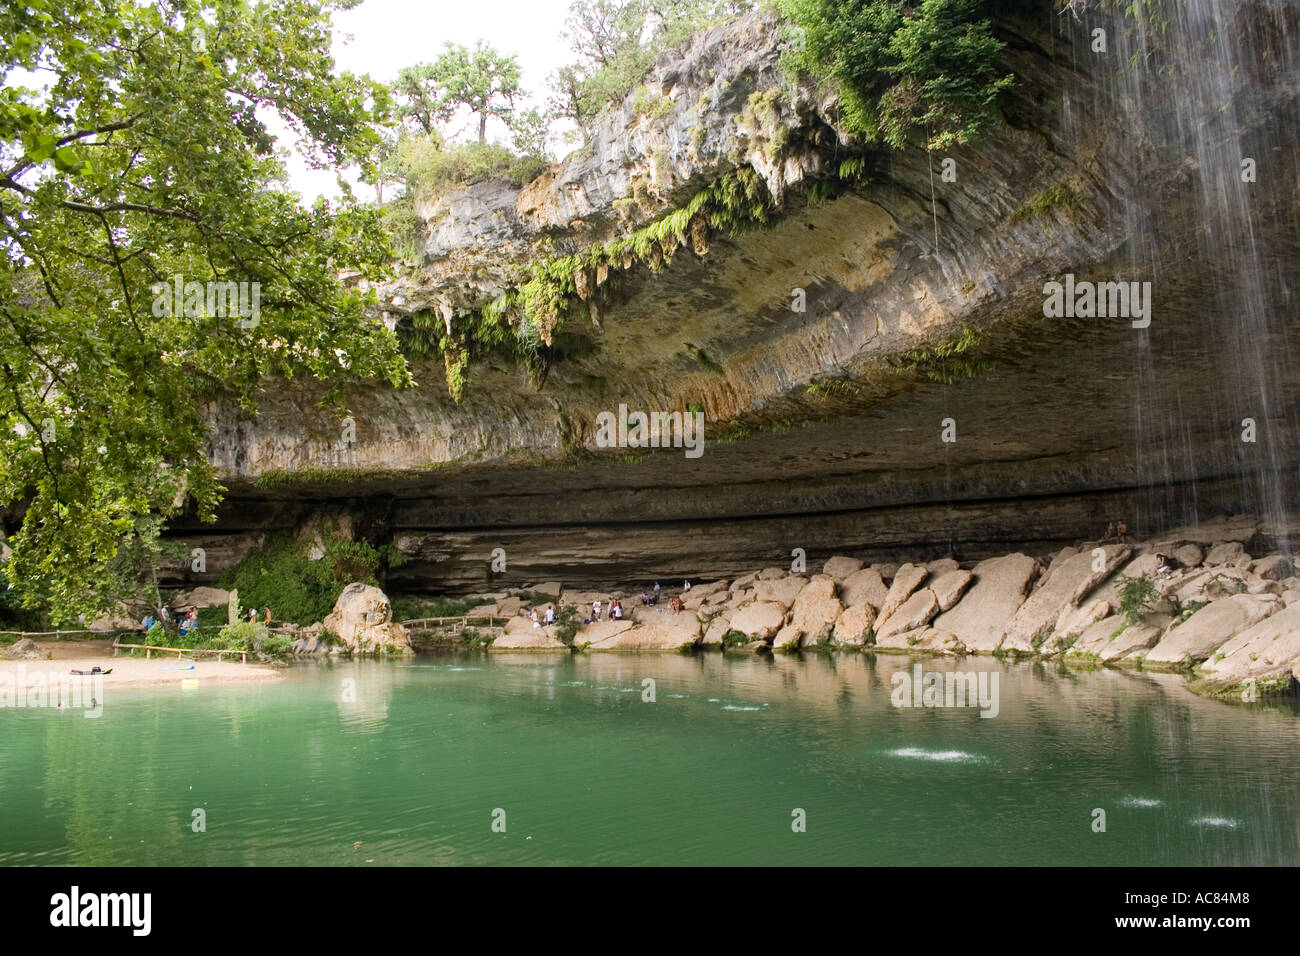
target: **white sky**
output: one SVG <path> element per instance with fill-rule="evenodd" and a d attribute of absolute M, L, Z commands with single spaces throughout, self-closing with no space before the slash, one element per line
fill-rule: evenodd
<path fill-rule="evenodd" d="M 570 0 L 365 0 L 356 9 L 334 13 L 334 54 L 337 70 L 369 74 L 377 81 L 392 82 L 401 67 L 436 58 L 447 41 L 472 47 L 481 38 L 505 54 L 517 54 L 522 68 L 522 86 L 533 98 L 527 105 L 544 105 L 547 96 L 546 79 L 554 70 L 575 59 L 561 35 Z M 291 184 L 309 204 L 318 195 L 336 195 L 335 172 L 310 170 L 294 156 L 288 163 Z M 363 187 L 357 194 L 370 195 Z"/>

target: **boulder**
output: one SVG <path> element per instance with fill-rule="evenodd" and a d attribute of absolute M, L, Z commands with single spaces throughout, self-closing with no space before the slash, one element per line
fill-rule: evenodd
<path fill-rule="evenodd" d="M 803 632 L 797 627 L 791 624 L 783 627 L 777 632 L 773 640 L 773 648 L 777 650 L 793 650 L 799 647 L 803 638 Z"/>
<path fill-rule="evenodd" d="M 904 631 L 889 635 L 883 641 L 877 640 L 877 647 L 883 650 L 910 650 L 934 653 L 963 653 L 965 648 L 958 638 L 950 632 L 930 627 L 920 627 Z"/>
<path fill-rule="evenodd" d="M 737 592 L 731 592 L 731 597 L 726 603 L 725 607 L 733 610 L 737 609 L 754 601 L 756 597 L 756 589 L 745 589 Z"/>
<path fill-rule="evenodd" d="M 816 575 L 800 592 L 794 602 L 791 615 L 791 626 L 798 628 L 807 643 L 815 643 L 827 639 L 830 635 L 832 627 L 843 611 L 843 606 L 836 596 L 836 581 L 829 575 Z"/>
<path fill-rule="evenodd" d="M 932 623 L 935 628 L 953 633 L 970 651 L 987 653 L 997 649 L 1011 619 L 1024 601 L 1024 597 L 1038 571 L 1039 564 L 1032 558 L 1021 552 L 981 561 L 973 570 L 973 584 L 954 608 L 938 615 Z"/>
<path fill-rule="evenodd" d="M 880 617 L 876 626 L 876 644 L 882 647 L 892 635 L 924 627 L 938 612 L 938 602 L 933 592 L 926 587 L 915 592 L 889 615 Z M 899 578 L 903 575 L 904 570 L 900 569 Z"/>
<path fill-rule="evenodd" d="M 929 575 L 928 569 L 924 566 L 907 563 L 898 568 L 885 598 L 881 603 L 877 618 L 883 622 L 917 590 Z"/>
<path fill-rule="evenodd" d="M 1292 560 L 1280 554 L 1274 554 L 1253 562 L 1250 569 L 1252 573 L 1261 578 L 1272 581 L 1279 581 L 1283 570 L 1294 574 L 1294 564 Z"/>
<path fill-rule="evenodd" d="M 1261 682 L 1267 681 L 1288 684 L 1290 676 L 1300 676 L 1300 606 L 1292 606 L 1254 624 L 1225 643 L 1202 666 L 1201 671 L 1211 682 L 1228 685 L 1238 684 L 1249 678 Z"/>
<path fill-rule="evenodd" d="M 1070 606 L 1063 608 L 1051 636 L 1040 646 L 1040 653 L 1053 655 L 1072 634 L 1076 639 L 1093 624 L 1109 616 L 1114 609 L 1105 599 L 1089 600 L 1079 607 Z"/>
<path fill-rule="evenodd" d="M 848 576 L 840 586 L 840 597 L 845 606 L 859 605 L 866 603 L 877 609 L 883 605 L 889 590 L 878 571 L 868 567 Z"/>
<path fill-rule="evenodd" d="M 2 648 L 4 657 L 13 660 L 46 660 L 46 654 L 35 641 L 29 638 L 22 638 L 12 645 Z"/>
<path fill-rule="evenodd" d="M 842 556 L 835 556 L 828 559 L 823 566 L 823 573 L 833 578 L 837 583 L 841 583 L 851 575 L 863 569 L 863 562 L 858 559 Z"/>
<path fill-rule="evenodd" d="M 1197 661 L 1204 660 L 1235 635 L 1267 617 L 1282 604 L 1276 597 L 1244 594 L 1236 594 L 1213 602 L 1197 611 L 1183 622 L 1170 629 L 1146 657 L 1149 663 L 1178 664 L 1188 658 Z"/>
<path fill-rule="evenodd" d="M 730 621 L 730 630 L 737 631 L 753 639 L 766 640 L 772 638 L 785 623 L 785 608 L 778 603 L 757 601 L 744 606 L 733 615 Z"/>
<path fill-rule="evenodd" d="M 773 602 L 781 605 L 786 609 L 791 608 L 797 596 L 809 584 L 809 579 L 805 577 L 796 575 L 791 575 L 780 578 L 759 579 L 756 589 L 756 599 L 761 602 Z"/>
<path fill-rule="evenodd" d="M 1110 661 L 1137 656 L 1155 644 L 1168 621 L 1167 617 L 1152 616 L 1150 620 L 1130 625 L 1123 614 L 1115 614 L 1103 618 L 1086 627 L 1075 642 L 1066 652 L 1068 656 L 1090 655 L 1105 661 Z"/>
<path fill-rule="evenodd" d="M 789 572 L 785 568 L 777 567 L 769 567 L 763 569 L 757 573 L 757 580 L 762 581 L 775 580 L 786 576 Z"/>
<path fill-rule="evenodd" d="M 961 567 L 956 560 L 951 558 L 942 558 L 928 562 L 926 565 L 927 570 L 933 575 L 940 575 L 957 570 Z"/>
<path fill-rule="evenodd" d="M 717 616 L 710 620 L 706 626 L 701 642 L 702 646 L 722 646 L 725 635 L 730 631 L 730 615 L 725 613 Z"/>
<path fill-rule="evenodd" d="M 968 586 L 973 578 L 972 572 L 956 568 L 937 571 L 931 568 L 932 575 L 937 573 L 937 577 L 929 583 L 929 588 L 935 595 L 940 611 L 946 611 L 955 606 L 962 594 Z"/>
<path fill-rule="evenodd" d="M 1029 652 L 1038 650 L 1035 640 L 1040 643 L 1050 635 L 1064 607 L 1076 607 L 1079 600 L 1113 572 L 1133 552 L 1129 546 L 1112 545 L 1066 555 L 1064 551 L 1054 560 L 1047 573 L 1045 582 L 1023 603 L 1009 623 L 1001 646 L 1005 649 Z M 1102 554 L 1093 554 L 1098 549 Z"/>
<path fill-rule="evenodd" d="M 492 642 L 492 650 L 566 650 L 567 648 L 555 635 L 555 625 L 534 627 L 526 618 L 516 617 L 508 621 L 502 634 Z"/>
<path fill-rule="evenodd" d="M 610 636 L 591 643 L 586 649 L 592 651 L 615 650 L 675 650 L 696 644 L 700 637 L 700 624 L 692 615 L 667 615 L 661 622 L 643 624 L 638 623 L 618 630 Z M 576 641 L 585 641 L 587 636 L 584 632 Z M 617 627 L 630 622 L 613 622 Z"/>
<path fill-rule="evenodd" d="M 752 589 L 757 581 L 758 577 L 758 572 L 748 574 L 744 575 L 734 580 L 730 586 L 729 589 L 733 594 L 747 589 Z"/>
<path fill-rule="evenodd" d="M 1201 547 L 1193 543 L 1186 543 L 1173 550 L 1172 555 L 1183 567 L 1190 569 L 1198 567 L 1204 562 L 1204 552 Z"/>
<path fill-rule="evenodd" d="M 351 651 L 358 653 L 381 651 L 396 651 L 411 654 L 410 641 L 403 627 L 392 620 L 392 608 L 389 599 L 380 588 L 354 581 L 345 587 L 337 600 L 333 610 L 322 622 L 324 628 L 336 634 Z"/>
<path fill-rule="evenodd" d="M 845 645 L 858 646 L 865 645 L 868 632 L 872 630 L 876 617 L 875 608 L 869 603 L 859 603 L 845 609 L 835 623 L 833 630 L 834 640 Z"/>
<path fill-rule="evenodd" d="M 558 600 L 562 593 L 563 589 L 561 582 L 543 582 L 528 586 L 525 590 L 546 595 L 551 598 Z"/>
<path fill-rule="evenodd" d="M 229 601 L 229 591 L 220 588 L 202 586 L 186 591 L 178 592 L 171 597 L 170 606 L 179 611 L 187 611 L 192 608 L 204 608 L 227 605 Z"/>
<path fill-rule="evenodd" d="M 892 582 L 898 570 L 898 565 L 894 563 L 876 563 L 869 566 L 869 568 L 876 571 L 886 583 Z"/>
<path fill-rule="evenodd" d="M 1243 546 L 1239 541 L 1227 541 L 1214 544 L 1205 555 L 1205 565 L 1232 565 L 1245 554 Z"/>

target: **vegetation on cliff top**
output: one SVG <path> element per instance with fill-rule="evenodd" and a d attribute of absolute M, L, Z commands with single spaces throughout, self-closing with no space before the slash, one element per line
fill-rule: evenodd
<path fill-rule="evenodd" d="M 997 63 L 1003 44 L 992 35 L 988 18 L 993 5 L 985 0 L 778 0 L 778 8 L 796 27 L 787 62 L 791 68 L 831 81 L 839 91 L 846 127 L 872 141 L 883 141 L 899 149 L 919 142 L 931 150 L 980 139 L 997 123 L 996 96 L 1011 84 L 1012 76 L 998 74 Z"/>

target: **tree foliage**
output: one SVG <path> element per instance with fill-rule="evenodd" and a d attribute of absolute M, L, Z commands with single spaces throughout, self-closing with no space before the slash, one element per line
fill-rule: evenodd
<path fill-rule="evenodd" d="M 488 120 L 495 117 L 509 125 L 514 115 L 517 99 L 524 95 L 520 86 L 521 70 L 516 56 L 501 53 L 481 40 L 473 48 L 447 43 L 443 52 L 431 63 L 421 63 L 401 69 L 393 89 L 398 101 L 398 116 L 412 122 L 426 134 L 433 133 L 438 126 L 449 121 L 462 109 L 466 109 L 476 117 L 478 123 L 477 140 L 485 145 Z"/>
<path fill-rule="evenodd" d="M 45 592 L 55 621 L 101 610 L 135 581 L 155 555 L 162 522 L 187 507 L 210 519 L 222 491 L 207 456 L 209 402 L 222 399 L 254 410 L 259 387 L 270 377 L 308 376 L 326 381 L 330 399 L 362 377 L 404 386 L 411 381 L 393 333 L 364 317 L 364 296 L 339 282 L 345 269 L 377 277 L 387 266 L 389 247 L 375 213 L 346 200 L 304 208 L 284 184 L 266 117 L 275 115 L 298 135 L 312 164 L 337 167 L 367 163 L 376 140 L 372 125 L 387 113 L 387 92 L 364 78 L 331 72 L 329 15 L 348 0 L 222 0 L 108 4 L 91 0 L 28 0 L 0 8 L 0 229 L 4 229 L 0 285 L 0 485 L 12 553 L 5 573 L 31 604 Z M 183 283 L 229 283 L 260 290 L 260 313 L 233 318 L 229 307 Z M 169 298 L 179 275 L 185 300 Z"/>
<path fill-rule="evenodd" d="M 579 60 L 558 70 L 549 80 L 556 93 L 551 102 L 554 114 L 574 121 L 585 139 L 589 137 L 599 112 L 622 103 L 659 54 L 682 44 L 696 31 L 740 14 L 753 6 L 752 0 L 575 0 L 570 7 L 564 35 Z"/>
<path fill-rule="evenodd" d="M 991 34 L 986 0 L 781 0 L 778 7 L 796 25 L 792 67 L 831 81 L 839 88 L 846 126 L 872 140 L 882 140 L 900 149 L 920 138 L 929 149 L 937 149 L 978 139 L 997 123 L 996 98 L 1013 80 L 997 72 L 997 59 L 1003 45 Z"/>

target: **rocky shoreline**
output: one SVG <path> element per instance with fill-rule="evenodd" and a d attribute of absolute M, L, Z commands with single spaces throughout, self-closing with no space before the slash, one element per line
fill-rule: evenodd
<path fill-rule="evenodd" d="M 592 651 L 680 650 L 698 647 L 790 652 L 808 648 L 950 655 L 982 654 L 1183 671 L 1197 691 L 1217 696 L 1285 693 L 1300 676 L 1300 580 L 1290 558 L 1278 553 L 1256 557 L 1245 551 L 1258 526 L 1246 518 L 1225 518 L 1144 541 L 1087 541 L 1042 558 L 1014 552 L 963 568 L 957 560 L 868 565 L 853 556 L 830 556 L 817 572 L 773 566 L 738 577 L 664 589 L 657 605 L 647 607 L 637 595 L 619 591 L 577 591 L 552 582 L 530 586 L 531 599 L 491 594 L 467 618 L 508 618 L 498 637 L 482 643 L 496 651 L 561 650 Z M 559 624 L 541 624 L 548 606 L 578 609 L 567 634 Z M 610 601 L 618 599 L 626 610 L 622 620 L 607 620 Z M 597 600 L 606 612 L 597 620 L 591 610 Z"/>

